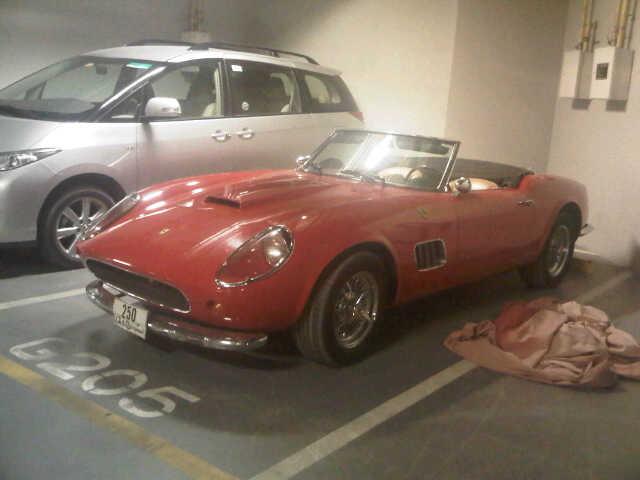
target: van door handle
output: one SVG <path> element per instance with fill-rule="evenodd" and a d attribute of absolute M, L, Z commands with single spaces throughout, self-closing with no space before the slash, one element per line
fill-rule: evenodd
<path fill-rule="evenodd" d="M 226 132 L 220 131 L 222 130 L 218 130 L 213 134 L 211 136 L 212 138 L 219 142 L 224 142 L 230 138 L 231 138 L 231 135 Z"/>
<path fill-rule="evenodd" d="M 247 140 L 253 138 L 255 134 L 254 131 L 248 128 L 244 128 L 240 131 L 235 133 L 241 138 Z"/>
<path fill-rule="evenodd" d="M 533 206 L 536 203 L 532 200 L 528 199 L 527 200 L 523 200 L 518 202 L 518 206 L 527 207 Z"/>

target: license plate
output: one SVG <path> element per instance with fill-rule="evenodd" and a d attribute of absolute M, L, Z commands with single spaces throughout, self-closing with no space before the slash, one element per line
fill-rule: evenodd
<path fill-rule="evenodd" d="M 144 339 L 146 338 L 147 321 L 148 311 L 135 304 L 127 302 L 115 297 L 113 306 L 114 320 L 115 324 L 126 331 Z"/>

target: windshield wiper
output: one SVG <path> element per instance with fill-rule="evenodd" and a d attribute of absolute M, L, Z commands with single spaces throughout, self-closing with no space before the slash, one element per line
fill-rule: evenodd
<path fill-rule="evenodd" d="M 343 169 L 337 173 L 341 174 L 360 178 L 361 182 L 363 180 L 367 181 L 371 183 L 375 183 L 379 182 L 380 183 L 385 184 L 385 179 L 375 174 L 370 173 L 361 171 L 356 169 Z"/>
<path fill-rule="evenodd" d="M 21 109 L 8 105 L 4 105 L 0 104 L 0 113 L 4 113 L 13 116 L 27 118 L 35 118 L 34 114 L 30 111 Z"/>

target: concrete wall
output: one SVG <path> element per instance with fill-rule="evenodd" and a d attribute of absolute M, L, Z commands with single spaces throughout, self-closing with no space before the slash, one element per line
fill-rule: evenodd
<path fill-rule="evenodd" d="M 566 0 L 459 0 L 457 30 L 446 127 L 446 136 L 462 140 L 461 155 L 529 167 L 542 172 L 547 163 L 561 59 L 567 4 Z"/>
<path fill-rule="evenodd" d="M 633 73 L 629 100 L 626 105 L 615 105 L 599 100 L 575 103 L 569 99 L 557 99 L 548 171 L 574 178 L 586 184 L 590 197 L 591 221 L 597 229 L 579 242 L 583 247 L 616 263 L 626 264 L 631 261 L 632 253 L 640 238 L 640 215 L 637 211 L 640 201 L 640 190 L 637 183 L 640 178 L 640 137 L 638 126 L 640 122 L 640 71 L 638 67 L 637 51 L 640 46 L 640 32 L 637 21 L 635 35 L 632 41 L 632 48 L 636 50 L 636 60 Z M 598 35 L 601 45 L 606 45 L 606 36 L 613 25 L 613 18 L 618 0 L 596 0 L 594 18 L 599 21 Z M 570 0 L 565 38 L 565 49 L 572 49 L 577 42 L 581 20 L 582 0 Z"/>
<path fill-rule="evenodd" d="M 107 1 L 71 0 L 44 1 L 40 0 L 0 0 L 0 88 L 36 70 L 62 59 L 91 50 L 119 45 L 144 38 L 179 39 L 187 24 L 188 0 L 111 0 Z M 245 9 L 249 8 L 251 2 L 236 0 L 217 0 L 206 2 L 207 28 L 226 39 L 234 41 L 242 41 L 244 34 Z"/>
<path fill-rule="evenodd" d="M 266 2 L 253 2 L 254 7 L 247 31 L 249 41 L 309 54 L 323 64 L 341 70 L 364 115 L 369 127 L 436 135 L 443 135 L 445 128 L 457 13 L 457 0 L 399 0 L 395 1 L 363 0 L 274 0 Z"/>
<path fill-rule="evenodd" d="M 264 44 L 308 53 L 324 64 L 341 69 L 371 127 L 446 136 L 463 140 L 462 155 L 545 169 L 548 157 L 548 171 L 578 179 L 589 187 L 595 232 L 580 244 L 614 262 L 627 263 L 640 234 L 640 217 L 633 210 L 640 202 L 640 191 L 635 187 L 640 176 L 640 135 L 636 133 L 640 112 L 640 73 L 635 68 L 630 100 L 622 109 L 599 101 L 577 106 L 556 96 L 564 29 L 564 49 L 570 49 L 576 44 L 581 15 L 581 0 L 353 0 L 207 0 L 206 5 L 207 27 L 214 39 Z M 85 0 L 0 0 L 0 87 L 57 60 L 93 49 L 122 44 L 140 38 L 178 38 L 186 23 L 187 0 L 112 0 L 101 2 Z M 597 0 L 595 15 L 600 24 L 598 37 L 603 45 L 612 24 L 617 0 Z M 632 47 L 637 49 L 640 36 L 635 36 Z"/>
<path fill-rule="evenodd" d="M 368 127 L 446 136 L 462 140 L 462 155 L 493 160 L 544 170 L 547 161 L 561 59 L 567 0 L 402 0 L 391 2 L 368 0 L 330 0 L 319 2 L 312 0 L 271 0 L 249 12 L 247 35 L 250 41 L 308 53 L 323 63 L 340 69 L 363 110 Z"/>

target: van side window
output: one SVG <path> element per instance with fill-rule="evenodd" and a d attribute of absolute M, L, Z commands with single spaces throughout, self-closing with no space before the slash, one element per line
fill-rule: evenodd
<path fill-rule="evenodd" d="M 156 97 L 168 97 L 177 99 L 180 104 L 182 112 L 182 118 L 215 118 L 223 115 L 223 107 L 221 91 L 221 72 L 219 63 L 211 61 L 188 65 L 169 71 L 156 80 L 151 82 L 147 88 L 147 98 Z"/>
<path fill-rule="evenodd" d="M 304 84 L 308 93 L 311 112 L 315 113 L 338 112 L 348 112 L 357 110 L 354 101 L 340 77 L 336 76 L 326 75 L 303 71 L 298 71 L 299 78 Z"/>
<path fill-rule="evenodd" d="M 282 114 L 297 113 L 301 111 L 298 91 L 294 75 L 290 69 L 268 64 L 232 60 L 227 63 L 232 93 L 232 111 L 235 116 L 278 115 Z"/>

